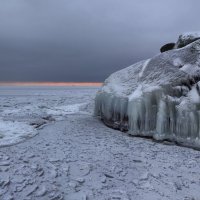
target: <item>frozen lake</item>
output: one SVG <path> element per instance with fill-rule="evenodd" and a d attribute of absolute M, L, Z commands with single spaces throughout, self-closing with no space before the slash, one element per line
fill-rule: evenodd
<path fill-rule="evenodd" d="M 60 120 L 64 119 L 66 115 L 75 113 L 86 110 L 88 105 L 94 97 L 98 87 L 64 87 L 30 86 L 23 86 L 25 87 L 18 86 L 14 87 L 8 86 L 1 86 L 0 89 L 0 146 L 5 146 L 20 142 L 37 134 L 37 128 L 51 121 Z"/>
<path fill-rule="evenodd" d="M 142 138 L 130 137 L 126 134 L 109 128 L 92 116 L 93 108 L 93 101 L 98 88 L 96 87 L 0 87 L 0 200 L 7 200 L 117 200 L 178 200 L 182 199 L 187 200 L 198 200 L 200 195 L 200 152 L 195 150 L 177 146 L 170 143 L 157 143 L 154 141 Z"/>

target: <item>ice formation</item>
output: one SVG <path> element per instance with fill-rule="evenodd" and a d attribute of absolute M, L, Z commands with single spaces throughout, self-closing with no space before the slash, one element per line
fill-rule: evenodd
<path fill-rule="evenodd" d="M 37 131 L 31 126 L 23 122 L 11 121 L 7 121 L 0 119 L 0 147 L 7 146 L 18 143 L 24 140 L 32 137 L 36 135 L 37 133 Z"/>
<path fill-rule="evenodd" d="M 158 140 L 168 140 L 195 147 L 200 147 L 200 60 L 200 33 L 188 33 L 180 35 L 173 49 L 159 54 L 152 58 L 135 64 L 112 74 L 106 79 L 102 87 L 98 92 L 95 99 L 95 115 L 99 117 L 107 126 L 124 131 L 128 131 L 128 133 L 133 135 L 148 136 L 152 137 Z"/>

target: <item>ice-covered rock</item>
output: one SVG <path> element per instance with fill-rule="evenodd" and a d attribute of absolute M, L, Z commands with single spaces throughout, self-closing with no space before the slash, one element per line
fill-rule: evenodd
<path fill-rule="evenodd" d="M 200 39 L 200 32 L 192 32 L 194 33 L 190 32 L 192 33 L 185 33 L 180 35 L 176 44 L 176 46 L 177 48 L 181 48 L 199 39 Z"/>
<path fill-rule="evenodd" d="M 168 43 L 164 45 L 160 48 L 160 51 L 161 53 L 167 51 L 174 49 L 176 49 L 184 47 L 189 44 L 199 39 L 200 39 L 200 32 L 192 32 L 194 33 L 190 32 L 192 33 L 185 33 L 180 35 L 176 43 Z"/>
<path fill-rule="evenodd" d="M 175 49 L 161 53 L 152 58 L 135 64 L 112 74 L 105 81 L 102 87 L 97 93 L 95 101 L 95 115 L 99 117 L 107 125 L 113 128 L 128 132 L 133 135 L 150 136 L 158 140 L 169 140 L 195 147 L 200 147 L 200 60 L 200 33 L 190 33 L 179 36 Z"/>

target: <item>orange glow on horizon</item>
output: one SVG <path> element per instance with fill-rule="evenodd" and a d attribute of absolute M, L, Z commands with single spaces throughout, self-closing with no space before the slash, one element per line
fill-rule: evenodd
<path fill-rule="evenodd" d="M 0 86 L 102 86 L 102 83 L 98 82 L 0 82 Z"/>

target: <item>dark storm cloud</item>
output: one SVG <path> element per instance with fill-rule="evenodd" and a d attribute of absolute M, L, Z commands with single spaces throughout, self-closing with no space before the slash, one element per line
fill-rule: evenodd
<path fill-rule="evenodd" d="M 199 23 L 199 12 L 200 2 L 195 0 L 170 0 L 166 1 L 158 0 L 83 0 L 0 0 L 0 81 L 102 81 L 111 73 L 117 70 L 140 60 L 145 59 L 159 53 L 160 46 L 167 42 L 173 42 L 181 32 L 200 30 Z"/>

